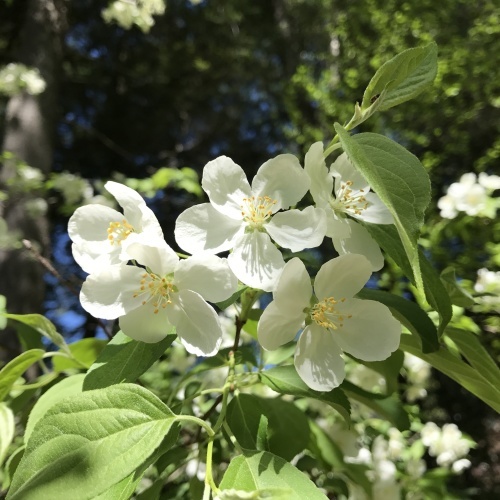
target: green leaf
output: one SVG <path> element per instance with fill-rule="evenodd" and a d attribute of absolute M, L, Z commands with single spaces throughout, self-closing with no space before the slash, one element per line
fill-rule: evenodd
<path fill-rule="evenodd" d="M 141 466 L 160 444 L 175 422 L 175 415 L 153 394 L 140 386 L 129 384 L 121 384 L 93 391 L 88 391 L 60 402 L 49 410 L 37 424 L 27 446 L 25 454 L 14 476 L 8 498 L 30 500 L 53 498 L 65 498 L 70 490 L 72 500 L 93 498 L 123 480 Z"/>
<path fill-rule="evenodd" d="M 260 498 L 271 498 L 275 500 L 326 500 L 326 496 L 303 473 L 286 461 L 268 452 L 247 451 L 242 455 L 232 459 L 219 486 L 222 491 L 232 489 L 260 493 Z"/>
<path fill-rule="evenodd" d="M 227 422 L 238 442 L 243 448 L 256 450 L 261 446 L 269 446 L 269 451 L 287 460 L 291 460 L 294 456 L 302 451 L 307 446 L 309 431 L 308 422 L 303 412 L 298 409 L 294 404 L 280 399 L 266 399 L 248 394 L 239 394 L 232 399 L 227 408 Z"/>
<path fill-rule="evenodd" d="M 45 351 L 41 349 L 32 349 L 21 354 L 5 365 L 0 371 L 0 402 L 4 400 L 19 377 L 32 365 L 43 358 L 45 354 Z"/>
<path fill-rule="evenodd" d="M 435 368 L 454 380 L 467 390 L 482 400 L 494 409 L 495 411 L 500 412 L 500 391 L 497 380 L 494 386 L 486 379 L 473 367 L 454 355 L 445 347 L 441 347 L 438 352 L 425 354 L 421 352 L 418 343 L 415 338 L 410 335 L 402 335 L 401 339 L 400 348 L 422 359 L 430 364 Z"/>
<path fill-rule="evenodd" d="M 7 453 L 7 451 L 14 437 L 15 429 L 14 415 L 11 409 L 4 403 L 0 403 L 0 466 L 2 465 Z"/>
<path fill-rule="evenodd" d="M 324 402 L 339 412 L 349 425 L 350 423 L 350 403 L 341 389 L 337 388 L 329 392 L 320 392 L 312 390 L 302 381 L 293 365 L 287 365 L 272 368 L 268 370 L 261 372 L 260 376 L 263 383 L 278 393 L 292 395 L 298 397 L 309 397 Z"/>
<path fill-rule="evenodd" d="M 425 288 L 425 296 L 428 302 L 434 310 L 438 312 L 440 319 L 438 333 L 441 334 L 446 326 L 452 318 L 453 312 L 450 298 L 437 272 L 425 257 L 420 251 L 420 262 Z M 395 228 L 389 225 L 365 224 L 364 225 L 383 250 L 391 257 L 413 284 L 416 284 L 412 270 L 406 255 L 401 241 Z"/>
<path fill-rule="evenodd" d="M 6 314 L 5 317 L 22 323 L 25 325 L 30 327 L 62 349 L 66 351 L 68 347 L 62 335 L 58 333 L 53 323 L 42 315 L 38 314 Z"/>
<path fill-rule="evenodd" d="M 376 300 L 387 306 L 395 318 L 399 321 L 411 332 L 419 337 L 422 343 L 422 348 L 424 352 L 431 352 L 436 351 L 439 347 L 439 341 L 436 328 L 434 324 L 425 312 L 414 302 L 407 300 L 402 297 L 383 291 L 367 289 L 363 289 L 356 296 L 362 299 Z"/>
<path fill-rule="evenodd" d="M 73 359 L 67 357 L 59 356 L 53 358 L 53 367 L 55 371 L 59 372 L 70 369 L 86 369 L 90 368 L 98 356 L 108 343 L 108 341 L 94 338 L 84 338 L 69 345 L 68 347 Z"/>
<path fill-rule="evenodd" d="M 465 290 L 458 285 L 455 273 L 455 269 L 451 266 L 444 269 L 441 273 L 440 277 L 443 284 L 450 298 L 452 303 L 460 307 L 470 307 L 474 305 L 475 301 L 473 297 Z"/>
<path fill-rule="evenodd" d="M 393 424 L 397 429 L 401 431 L 409 429 L 410 423 L 408 415 L 404 409 L 399 397 L 396 395 L 387 396 L 366 391 L 346 380 L 340 386 L 344 391 L 348 397 L 355 399 L 370 408 Z"/>
<path fill-rule="evenodd" d="M 45 415 L 47 411 L 57 403 L 70 396 L 78 394 L 82 392 L 82 387 L 85 376 L 84 374 L 77 374 L 64 379 L 47 390 L 38 400 L 34 406 L 29 416 L 24 435 L 24 441 L 27 442 L 32 434 L 35 424 Z"/>
<path fill-rule="evenodd" d="M 84 381 L 83 387 L 84 391 L 106 387 L 124 382 L 133 382 L 150 368 L 153 363 L 158 360 L 175 339 L 177 335 L 171 334 L 159 342 L 155 343 L 146 343 L 134 340 L 119 331 L 103 350 L 95 362 L 90 368 Z"/>
<path fill-rule="evenodd" d="M 417 288 L 422 292 L 424 291 L 420 268 L 417 242 L 420 230 L 424 220 L 424 212 L 430 202 L 430 181 L 426 171 L 418 159 L 403 147 L 386 137 L 377 134 L 369 133 L 358 134 L 351 137 L 347 131 L 339 124 L 335 124 L 335 129 L 339 136 L 343 148 L 352 162 L 387 207 L 393 216 L 395 225 L 402 241 L 404 249 L 412 268 Z"/>
<path fill-rule="evenodd" d="M 458 348 L 461 354 L 465 357 L 472 367 L 494 387 L 499 388 L 500 382 L 500 369 L 487 351 L 483 346 L 476 335 L 467 331 L 455 328 L 446 328 L 446 334 L 455 344 Z"/>
<path fill-rule="evenodd" d="M 415 97 L 433 82 L 437 73 L 437 46 L 434 42 L 425 46 L 407 49 L 388 61 L 379 68 L 368 85 L 363 96 L 362 109 L 366 109 L 375 103 L 370 102 L 379 95 L 378 100 L 382 101 L 377 105 L 379 110 L 385 110 L 402 103 Z M 385 90 L 384 96 L 380 94 Z"/>

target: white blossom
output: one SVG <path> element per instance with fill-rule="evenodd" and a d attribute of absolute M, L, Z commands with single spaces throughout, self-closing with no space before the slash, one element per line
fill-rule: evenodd
<path fill-rule="evenodd" d="M 311 194 L 317 207 L 325 210 L 327 218 L 327 227 L 326 236 L 330 237 L 337 252 L 341 255 L 349 253 L 363 254 L 371 263 L 373 272 L 380 269 L 384 266 L 384 258 L 378 245 L 366 229 L 360 224 L 356 220 L 379 224 L 393 224 L 393 218 L 390 212 L 377 195 L 370 191 L 370 186 L 363 177 L 354 167 L 345 153 L 339 156 L 328 171 L 324 159 L 322 142 L 317 142 L 312 145 L 305 157 L 305 170 L 311 181 Z"/>
<path fill-rule="evenodd" d="M 19 63 L 11 63 L 0 69 L 0 94 L 4 94 L 9 96 L 13 96 L 23 91 L 25 91 L 33 96 L 41 93 L 45 90 L 46 86 L 45 80 L 41 76 L 39 70 L 35 68 L 31 68 Z"/>
<path fill-rule="evenodd" d="M 294 361 L 298 374 L 310 388 L 320 391 L 328 391 L 340 385 L 345 375 L 344 362 L 341 355 L 343 350 L 359 359 L 367 361 L 384 360 L 398 348 L 402 326 L 392 315 L 386 306 L 378 302 L 353 298 L 370 278 L 372 266 L 363 255 L 347 254 L 331 260 L 323 265 L 317 274 L 314 285 L 314 296 L 309 276 L 301 260 L 295 257 L 287 263 L 279 279 L 273 295 L 273 300 L 265 310 L 258 323 L 258 340 L 265 350 L 273 350 L 293 340 L 305 321 L 306 325 L 297 343 Z"/>
<path fill-rule="evenodd" d="M 73 255 L 77 263 L 89 274 L 129 259 L 123 252 L 123 244 L 132 233 L 142 234 L 151 240 L 164 238 L 159 223 L 151 209 L 147 207 L 143 198 L 134 190 L 124 185 L 109 180 L 104 187 L 114 196 L 123 209 L 123 214 L 112 208 L 99 204 L 86 205 L 78 208 L 73 214 L 68 223 L 68 233 L 73 243 L 72 248 Z"/>
<path fill-rule="evenodd" d="M 233 249 L 228 258 L 229 265 L 240 281 L 247 285 L 267 291 L 272 291 L 285 264 L 281 253 L 272 242 L 271 238 L 279 245 L 295 252 L 318 246 L 322 242 L 326 229 L 325 213 L 310 206 L 302 210 L 287 210 L 304 196 L 309 187 L 309 180 L 294 155 L 282 154 L 268 161 L 260 167 L 250 187 L 243 170 L 228 157 L 222 156 L 208 163 L 203 169 L 202 186 L 211 201 L 186 209 L 177 219 L 175 233 L 176 240 L 180 247 L 191 254 L 202 252 L 217 253 Z"/>
<path fill-rule="evenodd" d="M 181 260 L 164 240 L 144 241 L 143 235 L 131 235 L 125 246 L 126 255 L 145 268 L 122 263 L 108 266 L 88 276 L 82 287 L 80 298 L 83 308 L 96 317 L 106 319 L 119 319 L 120 328 L 129 337 L 149 343 L 157 342 L 169 334 L 173 325 L 183 345 L 192 354 L 203 356 L 212 356 L 218 351 L 222 338 L 222 331 L 217 314 L 206 301 L 217 302 L 227 299 L 236 290 L 237 282 L 226 261 L 215 256 L 194 256 Z"/>
<path fill-rule="evenodd" d="M 425 361 L 415 356 L 405 352 L 404 365 L 406 369 L 406 377 L 408 384 L 406 391 L 406 396 L 409 402 L 413 402 L 426 396 L 427 392 L 426 388 L 431 374 L 431 365 Z"/>
<path fill-rule="evenodd" d="M 439 466 L 451 466 L 453 463 L 467 455 L 472 445 L 471 442 L 463 437 L 462 433 L 455 424 L 445 424 L 441 429 L 433 422 L 427 422 L 421 431 L 421 439 L 424 445 L 428 447 L 430 455 L 435 457 Z"/>
<path fill-rule="evenodd" d="M 447 190 L 446 195 L 439 199 L 437 204 L 442 217 L 452 219 L 456 217 L 459 212 L 464 212 L 471 216 L 475 216 L 483 214 L 487 215 L 488 196 L 487 191 L 483 185 L 477 183 L 477 176 L 473 173 L 467 173 L 462 175 L 459 181 L 450 185 Z"/>
<path fill-rule="evenodd" d="M 154 15 L 160 15 L 164 13 L 165 9 L 165 0 L 115 0 L 105 9 L 101 13 L 104 20 L 108 23 L 115 22 L 125 29 L 130 29 L 134 24 L 140 28 L 143 32 L 147 33 L 154 24 Z"/>

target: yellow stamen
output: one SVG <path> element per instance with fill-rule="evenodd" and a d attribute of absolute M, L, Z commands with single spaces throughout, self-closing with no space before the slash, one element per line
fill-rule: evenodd
<path fill-rule="evenodd" d="M 107 230 L 108 234 L 108 239 L 111 245 L 115 244 L 120 245 L 134 230 L 133 226 L 129 224 L 127 220 L 125 218 L 120 222 L 111 222 Z"/>
<path fill-rule="evenodd" d="M 346 315 L 335 308 L 336 304 L 345 302 L 345 297 L 339 300 L 335 300 L 334 297 L 327 297 L 313 306 L 311 313 L 312 320 L 318 325 L 324 328 L 332 330 L 336 330 L 342 327 L 345 319 L 350 319 L 352 315 Z"/>
<path fill-rule="evenodd" d="M 241 205 L 243 220 L 251 227 L 255 229 L 260 229 L 272 215 L 274 210 L 274 205 L 277 205 L 277 200 L 273 200 L 268 196 L 251 196 L 251 197 L 243 199 L 243 204 Z"/>

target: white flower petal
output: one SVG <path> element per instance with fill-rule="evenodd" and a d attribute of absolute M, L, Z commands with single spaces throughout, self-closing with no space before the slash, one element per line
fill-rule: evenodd
<path fill-rule="evenodd" d="M 305 156 L 304 166 L 304 170 L 309 177 L 311 182 L 310 191 L 314 201 L 318 207 L 323 207 L 328 206 L 333 190 L 333 178 L 326 166 L 323 151 L 323 142 L 316 142 L 309 149 Z"/>
<path fill-rule="evenodd" d="M 387 359 L 399 346 L 402 326 L 392 315 L 388 307 L 376 301 L 355 299 L 350 299 L 337 306 L 338 311 L 345 315 L 343 326 L 333 332 L 335 340 L 342 350 L 364 361 L 381 361 Z M 352 315 L 351 319 L 346 317 Z"/>
<path fill-rule="evenodd" d="M 281 309 L 285 311 L 289 314 L 294 314 L 299 312 L 303 316 L 303 309 L 309 306 L 313 291 L 310 278 L 304 264 L 297 256 L 287 262 L 277 282 L 273 295 L 274 301 L 279 304 Z"/>
<path fill-rule="evenodd" d="M 292 252 L 297 252 L 307 248 L 314 248 L 320 245 L 324 238 L 326 231 L 326 215 L 323 209 L 310 206 L 301 211 L 294 209 L 275 214 L 270 221 L 265 227 L 270 236 L 281 246 L 292 250 Z"/>
<path fill-rule="evenodd" d="M 344 361 L 341 356 L 341 352 L 331 333 L 315 324 L 311 324 L 304 329 L 298 341 L 294 361 L 295 366 L 300 377 L 311 389 L 318 391 L 329 391 L 339 386 L 345 378 L 345 366 Z"/>
<path fill-rule="evenodd" d="M 116 246 L 113 252 L 109 253 L 104 252 L 100 253 L 96 253 L 92 244 L 82 244 L 72 244 L 72 253 L 75 260 L 85 272 L 91 274 L 107 268 L 112 265 L 118 264 L 122 262 L 120 257 L 121 253 L 121 247 Z"/>
<path fill-rule="evenodd" d="M 248 286 L 266 291 L 272 291 L 276 285 L 277 280 L 285 264 L 284 260 L 280 251 L 275 247 L 267 233 L 256 231 L 245 234 L 236 241 L 233 252 L 228 256 L 228 262 L 231 269 L 238 279 Z"/>
<path fill-rule="evenodd" d="M 122 222 L 125 216 L 112 208 L 101 205 L 86 205 L 75 210 L 68 223 L 68 232 L 71 239 L 76 245 L 85 244 L 91 244 L 93 251 L 97 254 L 115 251 L 116 245 L 110 245 L 107 231 L 111 222 Z"/>
<path fill-rule="evenodd" d="M 141 300 L 133 297 L 135 292 L 139 289 L 144 270 L 138 267 L 122 264 L 120 265 L 115 265 L 88 276 L 82 286 L 80 297 L 82 307 L 96 318 L 111 319 L 115 319 L 123 315 L 141 305 Z"/>
<path fill-rule="evenodd" d="M 179 260 L 177 255 L 163 239 L 154 239 L 147 238 L 142 234 L 133 234 L 123 243 L 123 252 L 128 258 L 136 261 L 140 264 L 149 268 L 154 273 L 161 277 L 173 272 Z"/>
<path fill-rule="evenodd" d="M 298 159 L 294 156 L 290 154 L 282 154 L 264 163 L 259 169 L 252 182 L 252 191 L 255 196 L 268 196 L 272 199 L 278 201 L 274 207 L 274 213 L 281 209 L 286 209 L 300 201 L 308 191 L 310 184 L 309 178 L 302 168 Z"/>
<path fill-rule="evenodd" d="M 184 250 L 192 254 L 204 252 L 217 253 L 228 250 L 232 248 L 235 240 L 243 233 L 245 227 L 242 220 L 236 220 L 226 216 L 217 211 L 211 204 L 207 203 L 191 207 L 180 214 L 176 221 L 175 234 L 175 238 L 179 246 Z"/>
<path fill-rule="evenodd" d="M 344 298 L 351 298 L 362 289 L 372 274 L 370 262 L 364 256 L 356 254 L 346 254 L 333 259 L 325 263 L 319 270 L 315 279 L 314 286 L 315 294 L 320 301 L 332 296 L 337 300 Z"/>
<path fill-rule="evenodd" d="M 214 310 L 200 295 L 193 291 L 189 290 L 181 290 L 172 296 L 172 304 L 167 307 L 167 311 L 169 319 L 176 328 L 179 338 L 188 352 L 200 356 L 212 356 L 216 354 L 220 346 L 222 339 L 222 331 L 218 317 Z"/>
<path fill-rule="evenodd" d="M 179 290 L 186 289 L 193 290 L 202 296 L 205 300 L 216 303 L 227 299 L 237 290 L 238 280 L 229 267 L 227 260 L 208 254 L 199 254 L 185 259 L 180 260 L 175 270 L 174 275 L 175 284 Z"/>
<path fill-rule="evenodd" d="M 369 184 L 361 174 L 357 171 L 352 163 L 349 159 L 346 153 L 342 153 L 331 166 L 331 173 L 335 179 L 335 195 L 337 196 L 342 184 L 349 181 L 353 184 L 349 187 L 354 191 L 358 191 L 362 189 L 366 192 L 370 189 Z"/>
<path fill-rule="evenodd" d="M 325 210 L 327 217 L 327 227 L 326 236 L 333 238 L 333 237 L 340 238 L 346 238 L 350 237 L 351 233 L 350 227 L 347 218 L 338 216 L 335 211 L 331 210 Z"/>
<path fill-rule="evenodd" d="M 151 301 L 142 305 L 119 318 L 119 325 L 124 334 L 133 339 L 147 343 L 155 343 L 160 341 L 168 335 L 172 329 L 172 325 L 168 322 L 167 311 L 161 307 L 155 315 L 155 308 Z"/>
<path fill-rule="evenodd" d="M 267 306 L 259 320 L 257 330 L 258 340 L 264 349 L 269 350 L 274 350 L 294 339 L 297 333 L 303 325 L 304 321 L 304 314 L 301 309 L 284 309 L 274 301 Z"/>
<path fill-rule="evenodd" d="M 376 194 L 371 192 L 363 195 L 369 204 L 366 209 L 362 210 L 360 215 L 351 214 L 355 217 L 367 222 L 379 224 L 394 224 L 394 219 L 388 208 L 387 208 Z"/>
<path fill-rule="evenodd" d="M 243 198 L 251 196 L 251 189 L 243 169 L 239 166 L 231 159 L 225 156 L 221 156 L 206 164 L 203 171 L 202 186 L 205 191 L 208 195 L 211 203 L 217 211 L 236 220 L 241 220 L 241 207 Z"/>
<path fill-rule="evenodd" d="M 349 225 L 350 231 L 350 236 L 346 238 L 332 237 L 333 244 L 336 250 L 340 255 L 349 254 L 359 254 L 365 256 L 370 262 L 372 266 L 372 271 L 380 270 L 384 265 L 384 258 L 380 248 L 376 242 L 371 236 L 367 229 L 360 224 L 350 219 L 344 219 L 345 223 Z"/>
<path fill-rule="evenodd" d="M 153 211 L 147 206 L 145 201 L 140 194 L 133 189 L 126 186 L 120 183 L 109 181 L 104 186 L 116 199 L 124 211 L 124 216 L 133 227 L 136 232 L 146 232 L 158 237 L 163 238 L 163 233 L 160 225 Z"/>

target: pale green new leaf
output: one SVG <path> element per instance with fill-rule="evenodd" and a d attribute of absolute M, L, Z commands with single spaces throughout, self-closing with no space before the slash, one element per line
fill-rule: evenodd
<path fill-rule="evenodd" d="M 11 409 L 4 403 L 0 403 L 0 466 L 2 465 L 4 460 L 6 456 L 7 450 L 11 443 L 14 437 L 15 428 L 14 415 Z"/>
<path fill-rule="evenodd" d="M 402 335 L 400 348 L 422 359 L 430 364 L 435 368 L 454 380 L 467 390 L 481 399 L 496 411 L 500 413 L 500 390 L 498 380 L 494 386 L 475 369 L 475 368 L 454 355 L 444 347 L 434 353 L 424 354 L 419 347 L 418 342 L 415 338 L 410 335 Z"/>
<path fill-rule="evenodd" d="M 146 389 L 132 384 L 121 384 L 93 391 L 88 391 L 60 402 L 50 409 L 36 425 L 27 446 L 25 454 L 14 476 L 8 498 L 14 500 L 45 500 L 49 498 L 66 498 L 70 491 L 72 500 L 91 499 L 102 493 L 137 470 L 160 445 L 174 423 L 176 417 L 163 402 Z"/>
<path fill-rule="evenodd" d="M 271 498 L 275 500 L 326 500 L 326 496 L 321 492 L 307 476 L 288 462 L 268 452 L 245 451 L 243 455 L 238 456 L 231 461 L 220 484 L 220 490 L 237 490 L 249 492 L 258 492 L 254 498 Z"/>
<path fill-rule="evenodd" d="M 71 354 L 72 358 L 61 356 L 54 357 L 53 362 L 53 369 L 58 372 L 74 368 L 75 369 L 90 368 L 98 356 L 105 347 L 108 342 L 104 340 L 95 338 L 85 338 L 72 343 L 68 347 Z"/>
<path fill-rule="evenodd" d="M 434 42 L 423 47 L 411 48 L 402 52 L 382 65 L 372 78 L 365 91 L 361 108 L 366 110 L 371 106 L 374 99 L 379 100 L 378 109 L 382 111 L 402 103 L 415 97 L 433 82 L 437 73 L 437 46 Z M 385 90 L 384 96 L 380 94 Z"/>
<path fill-rule="evenodd" d="M 52 322 L 42 315 L 38 314 L 5 314 L 5 317 L 22 323 L 25 325 L 30 327 L 48 339 L 61 349 L 67 351 L 68 347 L 64 339 L 61 334 L 57 332 L 56 328 Z"/>
<path fill-rule="evenodd" d="M 456 328 L 446 328 L 446 334 L 455 344 L 458 348 L 461 354 L 465 357 L 472 367 L 476 369 L 480 375 L 490 382 L 490 384 L 497 388 L 500 388 L 500 369 L 488 352 L 483 346 L 477 336 L 470 332 Z"/>
<path fill-rule="evenodd" d="M 24 352 L 5 365 L 0 371 L 0 401 L 4 400 L 19 377 L 32 365 L 43 358 L 45 354 L 45 351 L 41 349 L 33 349 Z"/>

